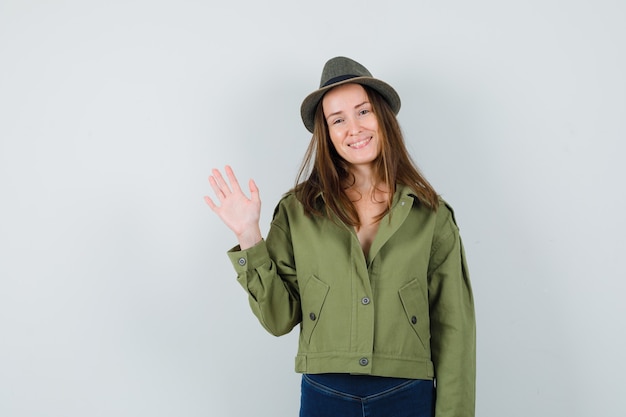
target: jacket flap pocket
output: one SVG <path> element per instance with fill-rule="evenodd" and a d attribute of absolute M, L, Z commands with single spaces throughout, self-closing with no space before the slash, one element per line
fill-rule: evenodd
<path fill-rule="evenodd" d="M 430 340 L 428 306 L 427 298 L 417 280 L 413 280 L 399 290 L 399 294 L 408 323 L 413 329 L 424 349 L 429 351 Z"/>
<path fill-rule="evenodd" d="M 304 288 L 301 292 L 302 320 L 302 336 L 307 343 L 309 343 L 313 332 L 322 315 L 322 309 L 330 288 L 329 286 L 314 276 L 311 276 L 308 280 Z"/>

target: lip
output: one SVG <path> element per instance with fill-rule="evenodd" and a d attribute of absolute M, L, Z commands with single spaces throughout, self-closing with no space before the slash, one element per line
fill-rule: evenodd
<path fill-rule="evenodd" d="M 347 146 L 351 148 L 352 149 L 360 149 L 365 147 L 371 142 L 372 138 L 371 136 L 356 141 L 348 144 Z"/>

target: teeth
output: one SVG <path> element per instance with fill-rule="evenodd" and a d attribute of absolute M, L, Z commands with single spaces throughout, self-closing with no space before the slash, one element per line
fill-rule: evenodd
<path fill-rule="evenodd" d="M 361 141 L 350 144 L 347 146 L 354 147 L 359 147 L 364 145 L 371 139 L 369 138 L 368 138 Z"/>

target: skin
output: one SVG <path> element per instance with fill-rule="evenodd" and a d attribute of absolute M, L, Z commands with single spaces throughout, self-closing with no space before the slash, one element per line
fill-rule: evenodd
<path fill-rule="evenodd" d="M 248 249 L 261 241 L 262 237 L 259 224 L 261 203 L 259 192 L 254 180 L 250 179 L 249 183 L 250 199 L 246 196 L 241 188 L 235 175 L 231 167 L 227 165 L 225 171 L 229 182 L 226 182 L 219 170 L 213 169 L 212 173 L 209 177 L 209 182 L 219 202 L 219 206 L 208 196 L 204 197 L 205 201 L 209 206 L 218 216 L 235 234 L 242 250 Z"/>
<path fill-rule="evenodd" d="M 372 170 L 372 163 L 379 154 L 379 130 L 377 118 L 373 112 L 366 92 L 360 84 L 346 84 L 334 88 L 325 95 L 322 101 L 322 106 L 326 119 L 331 140 L 339 155 L 351 164 L 352 173 L 364 179 L 373 179 Z"/>
<path fill-rule="evenodd" d="M 350 163 L 350 168 L 355 180 L 345 192 L 354 203 L 362 224 L 356 231 L 364 252 L 368 252 L 378 228 L 378 223 L 374 218 L 384 210 L 384 203 L 387 197 L 387 190 L 379 184 L 373 170 L 373 163 L 380 151 L 380 132 L 377 119 L 373 112 L 364 88 L 358 84 L 349 83 L 334 88 L 325 94 L 322 105 L 329 129 L 329 135 L 334 146 L 340 156 Z M 217 203 L 208 196 L 203 197 L 207 204 L 235 234 L 242 250 L 250 248 L 262 240 L 259 224 L 261 203 L 258 189 L 254 181 L 250 180 L 248 185 L 250 198 L 243 192 L 231 167 L 225 166 L 226 180 L 218 169 L 213 169 L 209 181 L 217 199 Z"/>
<path fill-rule="evenodd" d="M 344 190 L 353 203 L 358 213 L 361 225 L 355 229 L 364 253 L 367 255 L 377 232 L 379 223 L 376 219 L 384 209 L 384 204 L 387 200 L 387 188 L 381 185 L 374 174 L 373 163 L 380 153 L 380 131 L 377 118 L 373 112 L 365 89 L 359 84 L 349 83 L 334 88 L 325 95 L 322 101 L 322 106 L 329 130 L 329 134 L 332 142 L 339 155 L 350 164 L 350 171 L 354 177 L 355 182 Z"/>

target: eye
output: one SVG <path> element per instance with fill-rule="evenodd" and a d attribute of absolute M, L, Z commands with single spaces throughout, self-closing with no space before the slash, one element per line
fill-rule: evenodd
<path fill-rule="evenodd" d="M 370 111 L 369 109 L 363 109 L 359 111 L 359 115 L 365 115 L 371 112 Z"/>
<path fill-rule="evenodd" d="M 332 121 L 333 126 L 334 125 L 339 124 L 343 122 L 343 119 L 342 118 L 338 118 Z"/>

